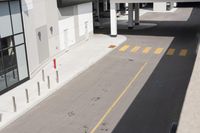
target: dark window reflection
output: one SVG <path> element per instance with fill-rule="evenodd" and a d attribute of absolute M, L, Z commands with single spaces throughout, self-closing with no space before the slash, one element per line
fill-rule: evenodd
<path fill-rule="evenodd" d="M 5 37 L 7 38 L 2 38 L 1 41 L 0 46 L 1 52 L 0 56 L 1 60 L 0 60 L 1 62 L 0 67 L 1 71 L 0 75 L 2 80 L 2 84 L 0 88 L 4 89 L 6 84 L 8 87 L 18 82 L 19 81 L 18 78 L 17 66 L 16 55 L 14 44 L 13 39 L 12 37 Z"/>

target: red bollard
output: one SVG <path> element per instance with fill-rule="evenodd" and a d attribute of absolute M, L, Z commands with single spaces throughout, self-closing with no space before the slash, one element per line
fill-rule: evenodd
<path fill-rule="evenodd" d="M 54 67 L 55 70 L 56 68 L 56 59 L 53 59 Z"/>

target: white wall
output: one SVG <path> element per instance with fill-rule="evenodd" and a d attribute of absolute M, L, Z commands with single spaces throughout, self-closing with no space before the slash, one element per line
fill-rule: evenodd
<path fill-rule="evenodd" d="M 26 43 L 28 56 L 29 65 L 30 75 L 34 75 L 38 70 L 41 66 L 54 56 L 60 52 L 59 44 L 58 19 L 57 4 L 57 0 L 22 0 L 22 4 L 24 23 L 26 39 Z M 42 27 L 46 27 L 46 32 L 43 32 L 41 36 L 43 41 L 45 40 L 42 38 L 48 38 L 45 44 L 47 48 L 42 49 L 43 53 L 38 50 L 40 48 L 41 44 L 38 43 L 38 33 L 37 33 Z M 44 53 L 49 53 L 49 55 L 43 60 L 41 60 L 43 56 L 42 57 L 44 51 Z M 53 27 L 53 34 L 50 30 L 50 27 Z"/>
<path fill-rule="evenodd" d="M 60 45 L 60 49 L 62 50 L 66 49 L 70 46 L 74 44 L 75 44 L 76 40 L 75 42 L 75 29 L 74 22 L 75 24 L 74 19 L 74 17 L 73 16 L 68 18 L 67 18 L 59 21 L 59 31 Z M 66 29 L 68 32 L 68 46 L 66 46 L 64 36 L 65 35 L 64 32 Z"/>
<path fill-rule="evenodd" d="M 153 10 L 159 12 L 165 12 L 167 9 L 167 3 L 165 2 L 157 2 L 153 3 Z"/>
<path fill-rule="evenodd" d="M 22 9 L 23 11 L 27 11 L 33 9 L 33 0 L 22 0 L 22 4 L 20 5 L 22 5 Z"/>
<path fill-rule="evenodd" d="M 88 32 L 93 32 L 93 16 L 92 12 L 93 14 L 92 7 L 92 2 L 88 3 L 78 5 L 78 11 L 79 27 L 79 36 L 81 36 L 85 35 L 86 31 L 85 30 L 85 23 L 87 20 L 88 24 Z"/>
<path fill-rule="evenodd" d="M 59 33 L 60 45 L 60 49 L 63 50 L 67 49 L 74 44 L 78 42 L 87 38 L 87 36 L 85 28 L 85 24 L 87 21 L 88 25 L 88 33 L 93 33 L 93 21 L 92 6 L 92 2 L 91 2 L 89 3 L 88 3 L 77 5 L 70 7 L 65 7 L 65 9 L 62 9 L 61 14 L 66 14 L 60 18 L 62 19 L 60 20 L 59 21 Z M 67 46 L 65 40 L 65 35 L 64 31 L 67 30 L 68 32 L 68 39 Z M 73 10 L 74 11 L 69 11 L 69 10 Z"/>

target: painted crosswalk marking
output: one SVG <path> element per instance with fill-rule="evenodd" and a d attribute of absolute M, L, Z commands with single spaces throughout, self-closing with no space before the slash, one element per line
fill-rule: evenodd
<path fill-rule="evenodd" d="M 135 46 L 131 47 L 131 46 L 127 44 L 123 46 L 118 50 L 121 52 L 126 52 L 130 47 L 130 52 L 133 53 L 138 53 L 139 51 L 142 52 L 142 54 L 148 54 L 152 53 L 156 55 L 159 55 L 163 53 L 164 52 L 164 48 L 160 47 L 155 48 L 149 47 L 144 47 L 144 48 L 140 46 Z M 167 56 L 172 56 L 176 53 L 175 52 L 179 54 L 177 55 L 183 57 L 187 56 L 189 51 L 187 50 L 189 49 L 182 49 L 179 51 L 174 48 L 169 48 L 166 53 Z M 141 48 L 141 51 L 140 50 Z"/>
<path fill-rule="evenodd" d="M 174 55 L 175 51 L 175 49 L 171 48 L 167 51 L 167 54 L 165 54 L 171 56 Z"/>
<path fill-rule="evenodd" d="M 127 45 L 125 45 L 119 49 L 120 52 L 124 52 L 131 46 Z"/>
<path fill-rule="evenodd" d="M 158 48 L 154 51 L 155 52 L 153 53 L 158 55 L 162 53 L 164 49 L 162 48 Z"/>
<path fill-rule="evenodd" d="M 183 57 L 187 55 L 188 51 L 187 49 L 181 49 L 180 54 L 179 52 L 179 56 L 183 56 Z"/>
<path fill-rule="evenodd" d="M 131 49 L 132 54 L 133 53 L 135 53 L 142 47 L 136 46 L 135 47 Z"/>
<path fill-rule="evenodd" d="M 145 54 L 149 53 L 152 48 L 150 47 L 146 47 L 143 51 L 144 55 Z"/>

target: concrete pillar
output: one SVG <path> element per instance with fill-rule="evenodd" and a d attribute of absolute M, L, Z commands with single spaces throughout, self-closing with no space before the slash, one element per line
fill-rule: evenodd
<path fill-rule="evenodd" d="M 116 7 L 116 3 L 110 3 L 110 14 L 111 18 L 110 16 L 111 22 L 110 23 L 111 31 L 111 35 L 112 37 L 116 37 L 117 35 L 117 18 Z"/>
<path fill-rule="evenodd" d="M 100 13 L 99 4 L 99 0 L 96 0 L 97 3 L 96 4 L 97 13 L 98 21 L 100 21 Z"/>
<path fill-rule="evenodd" d="M 103 7 L 104 11 L 107 11 L 108 9 L 108 0 L 103 0 Z"/>
<path fill-rule="evenodd" d="M 173 4 L 173 7 L 177 7 L 177 3 L 175 1 Z"/>
<path fill-rule="evenodd" d="M 130 3 L 128 5 L 128 27 L 129 29 L 133 28 L 133 5 L 134 4 Z"/>
<path fill-rule="evenodd" d="M 128 14 L 128 9 L 127 11 L 128 7 L 128 3 L 125 3 L 125 11 L 126 9 L 125 14 Z"/>
<path fill-rule="evenodd" d="M 154 11 L 163 12 L 167 11 L 167 3 L 165 2 L 157 2 L 153 3 L 153 9 Z"/>
<path fill-rule="evenodd" d="M 172 10 L 174 7 L 174 2 L 169 2 L 169 9 L 166 10 Z"/>
<path fill-rule="evenodd" d="M 135 25 L 139 25 L 140 23 L 140 17 L 139 19 L 140 15 L 140 11 L 139 13 L 140 8 L 140 4 L 139 3 L 135 3 Z"/>

